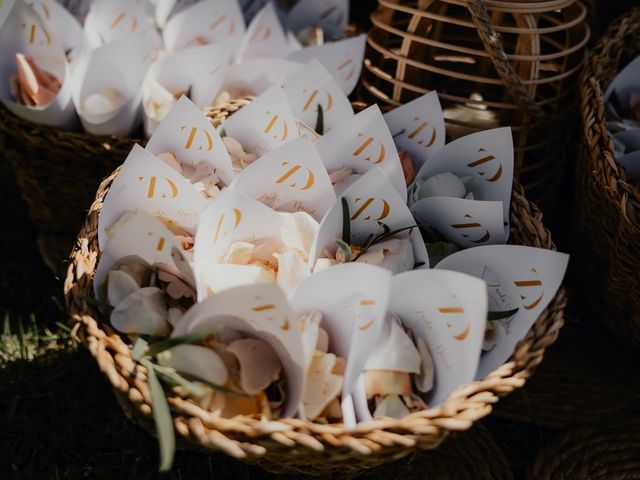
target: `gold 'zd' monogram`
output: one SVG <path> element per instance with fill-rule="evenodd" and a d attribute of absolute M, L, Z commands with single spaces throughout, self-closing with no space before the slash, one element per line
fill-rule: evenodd
<path fill-rule="evenodd" d="M 490 240 L 491 236 L 488 230 L 481 225 L 480 223 L 473 221 L 473 217 L 468 214 L 464 215 L 465 220 L 469 219 L 465 223 L 453 224 L 450 225 L 459 232 L 462 237 L 469 240 L 474 243 L 484 243 Z M 471 232 L 477 228 L 484 229 L 484 233 L 481 234 L 478 238 L 474 240 L 469 238 L 472 234 L 467 232 Z"/>
<path fill-rule="evenodd" d="M 468 167 L 480 170 L 479 167 L 485 168 L 485 167 L 490 165 L 494 160 L 498 161 L 495 156 L 487 153 L 487 152 L 484 148 L 480 148 L 477 152 L 484 155 L 484 156 L 467 164 Z M 497 167 L 491 176 L 488 176 L 491 170 L 485 170 L 479 171 L 479 175 L 485 177 L 487 181 L 494 182 L 500 179 L 503 171 L 502 163 L 499 161 Z"/>
<path fill-rule="evenodd" d="M 544 297 L 544 289 L 543 282 L 538 279 L 530 279 L 526 280 L 514 281 L 515 287 L 526 289 L 531 292 L 533 288 L 533 294 L 530 293 L 526 295 L 520 294 L 523 307 L 527 310 L 532 310 L 537 307 Z M 531 267 L 530 272 L 537 275 L 537 270 Z M 533 295 L 534 299 L 530 300 Z"/>
<path fill-rule="evenodd" d="M 427 148 L 433 145 L 437 137 L 437 133 L 435 127 L 431 126 L 431 134 L 424 137 L 421 136 L 422 133 L 428 134 L 429 130 L 430 129 L 426 128 L 430 126 L 429 122 L 422 121 L 419 117 L 415 117 L 414 120 L 419 125 L 414 129 L 408 133 L 407 138 L 415 141 L 419 144 Z"/>
<path fill-rule="evenodd" d="M 288 167 L 287 171 L 282 176 L 276 180 L 276 184 L 282 184 L 290 178 L 293 182 L 287 185 L 293 189 L 308 190 L 315 184 L 315 176 L 310 168 L 304 168 L 299 164 L 294 164 L 289 167 L 290 163 L 285 161 L 281 163 L 283 167 Z M 296 179 L 300 174 L 304 174 L 304 170 L 306 170 L 305 180 L 304 185 L 298 186 Z"/>
<path fill-rule="evenodd" d="M 217 222 L 216 229 L 213 240 L 214 243 L 217 243 L 219 239 L 226 237 L 230 232 L 236 229 L 239 225 L 242 219 L 242 215 L 241 211 L 237 208 L 233 208 L 231 214 L 227 215 L 227 213 L 222 213 L 219 217 Z M 229 222 L 233 223 L 229 226 Z"/>
<path fill-rule="evenodd" d="M 215 18 L 210 26 L 209 30 L 212 31 L 223 27 L 225 20 L 228 20 L 229 26 L 226 35 L 230 36 L 234 33 L 235 29 L 235 22 L 228 19 L 226 15 L 220 15 Z"/>
<path fill-rule="evenodd" d="M 110 29 L 115 31 L 118 27 L 118 31 L 122 33 L 129 32 L 135 32 L 138 26 L 138 20 L 134 17 L 129 15 L 125 12 L 120 12 L 114 19 L 110 26 Z"/>
<path fill-rule="evenodd" d="M 269 119 L 265 128 L 263 132 L 266 134 L 271 134 L 273 131 L 273 138 L 278 139 L 282 142 L 286 140 L 288 136 L 289 128 L 285 120 L 281 119 L 278 123 L 279 117 L 280 118 L 278 114 L 272 114 Z M 277 125 L 279 124 L 281 127 L 281 133 L 282 134 L 278 135 L 278 130 Z M 269 117 L 270 113 L 269 111 L 265 111 L 266 115 Z"/>
<path fill-rule="evenodd" d="M 352 78 L 355 73 L 356 68 L 354 63 L 351 58 L 347 58 L 344 62 L 340 64 L 337 68 L 338 75 L 342 80 L 347 81 Z"/>
<path fill-rule="evenodd" d="M 359 157 L 368 153 L 371 149 L 375 149 L 376 143 L 378 146 L 378 151 L 373 162 L 375 165 L 379 164 L 383 162 L 385 158 L 386 152 L 384 145 L 380 142 L 369 136 L 352 152 L 352 156 Z M 370 155 L 363 157 L 367 161 L 371 161 L 375 156 Z M 358 133 L 357 138 L 366 136 L 362 133 Z"/>
<path fill-rule="evenodd" d="M 375 221 L 380 221 L 386 218 L 390 212 L 390 206 L 388 202 L 381 198 L 377 198 L 370 197 L 366 198 L 358 197 L 355 200 L 356 207 L 358 207 L 354 214 L 350 217 L 352 221 L 362 216 L 363 220 L 372 220 L 372 216 Z M 379 213 L 372 213 L 378 209 L 379 209 Z"/>
<path fill-rule="evenodd" d="M 465 309 L 462 307 L 439 307 L 438 310 L 440 314 L 447 315 L 461 315 L 465 313 Z M 460 341 L 464 341 L 468 337 L 470 330 L 470 325 L 468 324 L 458 333 L 453 333 L 452 336 L 455 340 Z M 450 330 L 453 326 L 453 324 L 447 321 L 446 325 Z"/>
<path fill-rule="evenodd" d="M 162 177 L 152 176 L 148 177 L 147 194 L 147 198 L 155 198 L 158 193 L 159 198 L 175 198 L 178 194 L 178 189 L 174 182 L 166 177 Z M 158 189 L 159 179 L 163 180 L 168 189 Z M 137 179 L 142 183 L 144 183 L 147 177 L 141 176 Z"/>
<path fill-rule="evenodd" d="M 37 11 L 38 7 L 42 11 L 41 15 L 45 20 L 49 20 L 50 18 L 50 11 L 46 4 L 38 3 L 31 3 L 32 8 L 36 9 Z M 4 2 L 0 0 L 0 8 Z"/>
<path fill-rule="evenodd" d="M 255 31 L 251 39 L 251 43 L 266 42 L 269 38 L 272 32 L 271 27 L 265 26 L 258 26 Z"/>
<path fill-rule="evenodd" d="M 303 108 L 303 112 L 305 112 L 315 104 L 314 102 L 319 94 L 319 90 L 314 88 L 308 96 Z M 322 106 L 324 114 L 330 111 L 333 105 L 334 100 L 332 96 L 328 91 L 323 91 L 326 96 L 326 104 L 322 105 L 319 100 L 316 103 Z M 307 94 L 308 89 L 304 89 L 303 92 Z"/>
<path fill-rule="evenodd" d="M 51 45 L 52 41 L 51 36 L 47 29 L 43 26 L 39 24 L 23 24 L 22 26 L 26 31 L 28 36 L 29 44 L 33 44 L 37 43 L 40 45 Z"/>
<path fill-rule="evenodd" d="M 205 128 L 190 127 L 184 126 L 180 126 L 180 132 L 187 132 L 187 137 L 184 145 L 184 149 L 187 150 L 194 148 L 200 151 L 211 151 L 214 147 L 213 137 Z M 199 139 L 199 143 L 195 141 Z"/>

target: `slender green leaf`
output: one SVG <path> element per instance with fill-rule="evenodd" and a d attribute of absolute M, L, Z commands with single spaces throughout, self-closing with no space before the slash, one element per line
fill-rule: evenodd
<path fill-rule="evenodd" d="M 200 341 L 209 336 L 214 336 L 220 332 L 220 326 L 215 328 L 193 332 L 183 335 L 174 337 L 170 337 L 150 344 L 145 354 L 146 357 L 154 357 L 158 354 L 166 350 L 179 345 Z"/>
<path fill-rule="evenodd" d="M 342 239 L 346 244 L 351 244 L 350 219 L 350 214 L 348 202 L 346 198 L 342 196 L 341 200 L 342 208 Z"/>
<path fill-rule="evenodd" d="M 170 470 L 172 466 L 175 449 L 175 435 L 172 416 L 161 384 L 155 372 L 154 367 L 150 360 L 146 358 L 141 358 L 140 362 L 147 370 L 154 419 L 159 445 L 160 461 L 159 472 L 166 472 Z"/>
<path fill-rule="evenodd" d="M 213 389 L 230 396 L 234 396 L 248 398 L 249 396 L 242 392 L 238 392 L 217 384 L 212 383 L 207 380 L 197 376 L 178 371 L 174 368 L 153 364 L 156 372 L 161 379 L 171 386 L 179 386 L 184 388 L 191 394 L 197 397 L 201 397 L 209 391 L 209 389 Z"/>
<path fill-rule="evenodd" d="M 513 316 L 514 314 L 518 312 L 519 308 L 503 311 L 489 311 L 487 317 L 487 321 L 499 320 Z"/>
<path fill-rule="evenodd" d="M 316 123 L 315 130 L 318 135 L 323 135 L 324 133 L 324 117 L 322 105 L 318 103 L 317 108 L 317 119 Z"/>
<path fill-rule="evenodd" d="M 132 356 L 135 361 L 137 361 L 145 355 L 148 346 L 148 342 L 143 338 L 139 337 L 134 343 L 132 350 Z"/>
<path fill-rule="evenodd" d="M 337 246 L 343 253 L 345 259 L 345 263 L 351 261 L 351 249 L 349 245 L 341 239 L 337 239 L 336 242 Z"/>

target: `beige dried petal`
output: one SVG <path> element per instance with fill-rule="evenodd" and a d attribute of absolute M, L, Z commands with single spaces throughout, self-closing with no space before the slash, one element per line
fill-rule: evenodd
<path fill-rule="evenodd" d="M 131 275 L 121 270 L 112 270 L 107 275 L 107 298 L 110 305 L 116 306 L 132 293 L 141 288 L 141 287 Z"/>
<path fill-rule="evenodd" d="M 227 346 L 227 351 L 235 355 L 238 360 L 240 367 L 240 386 L 243 391 L 250 394 L 256 394 L 264 390 L 274 381 L 279 377 L 282 367 L 280 360 L 271 346 L 263 340 L 256 338 L 247 338 L 233 342 Z"/>
<path fill-rule="evenodd" d="M 416 186 L 414 192 L 414 201 L 432 197 L 441 197 L 464 198 L 467 192 L 463 183 L 456 175 L 447 172 L 433 176 L 425 180 L 420 179 L 416 181 Z"/>
<path fill-rule="evenodd" d="M 310 420 L 317 418 L 325 409 L 329 404 L 339 396 L 342 390 L 343 382 L 343 376 L 333 373 L 337 358 L 334 354 L 319 352 L 315 353 L 308 371 L 303 399 L 304 415 Z"/>
<path fill-rule="evenodd" d="M 241 158 L 245 157 L 245 152 L 241 144 L 234 138 L 227 135 L 222 138 L 225 147 L 230 155 Z"/>
<path fill-rule="evenodd" d="M 379 266 L 388 270 L 394 275 L 403 272 L 413 270 L 414 264 L 414 253 L 412 244 L 408 234 L 402 237 L 398 236 L 375 244 L 357 257 L 355 261 Z"/>
<path fill-rule="evenodd" d="M 315 274 L 326 269 L 338 264 L 338 261 L 332 258 L 318 258 L 314 266 L 313 270 L 313 274 Z"/>
<path fill-rule="evenodd" d="M 410 413 L 410 411 L 399 396 L 395 395 L 390 395 L 383 398 L 378 404 L 373 414 L 373 418 L 382 417 L 387 417 L 399 419 L 403 418 Z"/>
<path fill-rule="evenodd" d="M 209 294 L 214 294 L 230 288 L 246 285 L 251 285 L 259 283 L 271 283 L 275 282 L 275 272 L 260 265 L 215 264 L 205 267 L 201 273 L 201 277 L 203 282 L 207 287 Z"/>
<path fill-rule="evenodd" d="M 282 253 L 275 253 L 274 255 L 277 261 L 277 267 L 276 282 L 285 293 L 290 293 L 305 279 L 311 275 L 310 269 L 304 257 L 294 251 L 287 251 Z"/>
<path fill-rule="evenodd" d="M 329 344 L 329 338 L 328 334 L 326 330 L 320 327 L 318 330 L 318 335 L 317 339 L 316 350 L 324 353 L 328 352 Z"/>
<path fill-rule="evenodd" d="M 176 157 L 172 152 L 164 152 L 155 156 L 171 167 L 179 173 L 183 174 L 183 165 Z"/>
<path fill-rule="evenodd" d="M 409 373 L 390 370 L 366 370 L 364 374 L 367 399 L 377 395 L 383 396 L 388 395 L 410 395 L 412 392 L 411 378 Z"/>
<path fill-rule="evenodd" d="M 108 87 L 98 92 L 92 93 L 86 97 L 82 103 L 82 113 L 90 115 L 104 115 L 119 110 L 125 105 L 126 101 L 125 97 L 116 89 Z"/>
<path fill-rule="evenodd" d="M 484 351 L 490 351 L 506 337 L 506 331 L 504 327 L 501 322 L 496 320 L 486 322 L 486 326 L 485 335 L 483 341 L 483 347 L 482 347 Z"/>
<path fill-rule="evenodd" d="M 400 161 L 404 176 L 407 187 L 412 183 L 415 178 L 416 173 L 414 165 L 413 159 L 409 152 L 400 149 L 399 153 Z"/>
<path fill-rule="evenodd" d="M 348 177 L 352 175 L 354 172 L 353 168 L 349 167 L 343 167 L 330 173 L 330 178 L 332 185 L 334 185 L 344 180 Z"/>
<path fill-rule="evenodd" d="M 178 300 L 185 298 L 195 301 L 196 297 L 196 293 L 194 287 L 189 284 L 188 282 L 164 265 L 158 265 L 158 279 L 162 282 L 166 283 L 165 292 L 173 299 Z"/>
<path fill-rule="evenodd" d="M 405 331 L 397 316 L 390 314 L 384 323 L 382 331 L 365 365 L 365 370 L 391 370 L 401 372 L 414 373 L 418 374 L 421 370 L 421 357 L 419 352 L 413 341 Z"/>
<path fill-rule="evenodd" d="M 229 377 L 227 369 L 219 355 L 215 352 L 205 347 L 194 345 L 183 344 L 164 351 L 157 356 L 158 364 L 173 368 L 179 372 L 190 376 L 198 378 L 213 384 L 221 386 L 226 384 Z"/>
<path fill-rule="evenodd" d="M 353 173 L 342 180 L 334 184 L 334 190 L 336 195 L 338 196 L 342 195 L 345 191 L 359 179 L 362 177 L 362 174 L 357 173 Z"/>
<path fill-rule="evenodd" d="M 148 116 L 160 122 L 168 113 L 176 102 L 176 96 L 157 81 L 151 78 L 148 82 L 148 90 L 149 96 L 145 105 Z"/>
<path fill-rule="evenodd" d="M 116 265 L 115 269 L 122 272 L 126 273 L 131 276 L 140 287 L 149 286 L 152 269 L 150 265 L 145 261 L 138 257 L 130 257 L 125 259 L 124 259 Z"/>
<path fill-rule="evenodd" d="M 322 313 L 316 310 L 314 310 L 305 315 L 301 316 L 299 319 L 299 328 L 302 341 L 305 369 L 308 369 L 316 350 L 316 349 L 320 327 L 319 326 L 322 320 Z"/>
<path fill-rule="evenodd" d="M 292 213 L 284 212 L 278 212 L 283 219 L 280 233 L 284 247 L 296 249 L 304 253 L 305 257 L 308 257 L 313 241 L 317 234 L 319 229 L 319 223 L 306 212 L 296 212 Z"/>
<path fill-rule="evenodd" d="M 237 241 L 231 244 L 228 250 L 220 260 L 220 263 L 236 264 L 241 265 L 246 265 L 250 263 L 255 246 L 253 243 Z"/>
<path fill-rule="evenodd" d="M 122 333 L 135 334 L 145 334 L 155 336 L 166 336 L 169 332 L 169 327 L 166 321 L 167 315 L 167 308 L 163 296 L 163 292 L 159 289 L 155 287 L 145 287 L 133 292 L 115 307 L 110 316 L 110 321 L 114 328 Z"/>
<path fill-rule="evenodd" d="M 213 101 L 212 106 L 216 107 L 217 106 L 223 105 L 231 101 L 231 96 L 228 91 L 224 90 L 218 93 L 218 94 Z"/>
<path fill-rule="evenodd" d="M 271 413 L 267 396 L 264 392 L 259 392 L 255 395 L 246 397 L 226 395 L 219 392 L 214 392 L 209 407 L 213 414 L 226 418 L 233 418 L 237 416 L 256 416 L 271 419 Z M 231 385 L 224 385 L 228 389 L 235 390 Z"/>
<path fill-rule="evenodd" d="M 342 420 L 342 414 L 341 405 L 339 399 L 335 397 L 317 418 L 324 418 L 328 420 L 337 421 Z"/>
<path fill-rule="evenodd" d="M 173 307 L 175 308 L 169 308 L 168 310 L 167 319 L 171 326 L 175 328 L 183 317 L 184 313 L 182 309 Z"/>

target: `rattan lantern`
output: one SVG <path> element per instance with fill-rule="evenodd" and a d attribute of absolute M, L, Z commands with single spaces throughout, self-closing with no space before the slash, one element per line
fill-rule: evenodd
<path fill-rule="evenodd" d="M 590 33 L 586 21 L 586 9 L 579 0 L 378 0 L 379 7 L 371 16 L 373 27 L 369 35 L 363 78 L 363 96 L 391 107 L 407 102 L 431 90 L 437 90 L 444 110 L 448 134 L 452 139 L 483 129 L 501 126 L 513 127 L 516 158 L 516 172 L 530 199 L 545 207 L 549 205 L 560 182 L 571 130 L 577 116 L 575 108 L 576 85 Z"/>

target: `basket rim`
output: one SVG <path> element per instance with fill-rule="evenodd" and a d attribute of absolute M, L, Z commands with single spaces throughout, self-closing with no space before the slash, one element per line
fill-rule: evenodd
<path fill-rule="evenodd" d="M 402 419 L 378 419 L 358 424 L 354 430 L 346 430 L 342 424 L 322 424 L 291 418 L 266 421 L 248 417 L 220 418 L 187 400 L 172 395 L 168 400 L 173 412 L 174 426 L 180 437 L 197 445 L 223 451 L 236 458 L 255 461 L 267 455 L 296 455 L 299 463 L 305 465 L 350 458 L 355 453 L 361 461 L 368 458 L 377 464 L 380 458 L 408 454 L 413 448 L 434 449 L 450 433 L 468 429 L 478 420 L 489 414 L 499 397 L 521 387 L 542 359 L 546 347 L 555 341 L 564 322 L 564 308 L 566 304 L 566 290 L 562 286 L 522 340 L 516 345 L 512 358 L 482 380 L 459 386 L 441 406 L 410 414 Z M 92 281 L 100 254 L 97 245 L 97 220 L 107 191 L 118 172 L 118 167 L 99 187 L 73 250 L 64 285 L 65 300 L 74 325 L 74 331 L 88 348 L 118 395 L 126 398 L 130 414 L 148 421 L 151 415 L 151 400 L 147 382 L 146 369 L 133 361 L 130 348 L 119 335 L 98 320 L 97 309 L 86 300 L 93 292 Z M 531 237 L 522 239 L 523 244 L 556 250 L 549 233 L 542 224 L 540 211 L 525 199 L 520 185 L 514 180 L 511 208 L 512 238 Z M 213 108 L 207 114 L 214 119 L 224 117 L 238 108 L 237 104 Z"/>
<path fill-rule="evenodd" d="M 586 148 L 591 148 L 594 152 L 586 157 L 594 168 L 590 169 L 596 181 L 607 191 L 608 197 L 622 213 L 623 217 L 638 236 L 640 236 L 640 217 L 632 202 L 640 203 L 640 189 L 628 182 L 624 168 L 615 160 L 613 139 L 608 135 L 606 126 L 604 92 L 614 78 L 607 78 L 603 70 L 613 66 L 619 73 L 624 66 L 619 65 L 620 57 L 625 46 L 623 39 L 628 29 L 627 25 L 634 22 L 640 22 L 640 7 L 636 7 L 612 23 L 608 30 L 600 39 L 589 55 L 580 79 L 581 103 L 584 139 L 583 143 Z M 640 57 L 640 48 L 636 48 L 636 54 Z"/>

